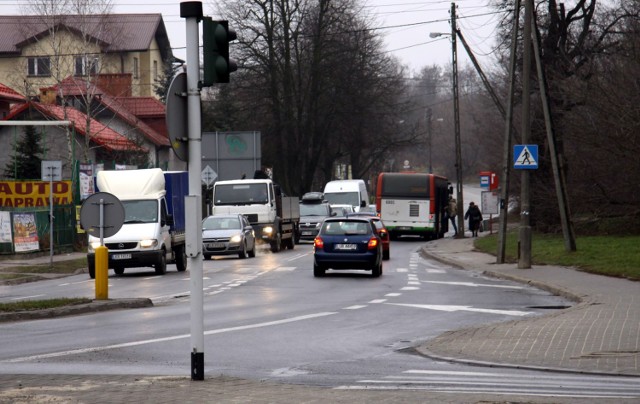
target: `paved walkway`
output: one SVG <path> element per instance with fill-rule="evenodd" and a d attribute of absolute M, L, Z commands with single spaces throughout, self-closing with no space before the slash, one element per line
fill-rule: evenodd
<path fill-rule="evenodd" d="M 465 270 L 478 271 L 491 276 L 501 277 L 532 285 L 577 301 L 573 307 L 543 316 L 458 330 L 445 333 L 417 348 L 424 355 L 447 360 L 524 368 L 564 370 L 575 372 L 640 376 L 640 283 L 585 273 L 569 268 L 550 266 L 535 266 L 530 269 L 518 269 L 516 264 L 495 264 L 495 257 L 474 251 L 473 239 L 446 238 L 427 243 L 423 249 L 424 254 Z M 209 374 L 204 381 L 191 381 L 188 376 L 180 377 L 61 375 L 0 375 L 0 403 L 36 402 L 93 403 L 137 402 L 174 403 L 222 402 L 227 403 L 416 403 L 465 403 L 530 402 L 577 403 L 568 399 L 538 400 L 531 397 L 494 397 L 478 394 L 445 394 L 411 390 L 378 391 L 366 390 L 353 391 L 245 380 Z"/>
<path fill-rule="evenodd" d="M 491 276 L 505 278 L 532 285 L 577 301 L 573 307 L 544 316 L 448 332 L 418 348 L 424 354 L 468 361 L 486 362 L 523 367 L 562 369 L 590 373 L 620 374 L 640 376 L 640 283 L 622 279 L 590 274 L 570 268 L 553 266 L 534 266 L 530 269 L 518 269 L 516 264 L 496 264 L 495 256 L 473 251 L 473 239 L 469 238 L 461 240 L 442 239 L 426 244 L 423 250 L 426 254 L 464 269 L 478 271 Z"/>

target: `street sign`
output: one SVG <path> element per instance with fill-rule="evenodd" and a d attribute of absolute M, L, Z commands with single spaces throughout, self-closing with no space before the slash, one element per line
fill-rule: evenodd
<path fill-rule="evenodd" d="M 116 234 L 120 229 L 124 222 L 125 214 L 124 207 L 120 201 L 115 195 L 105 192 L 98 192 L 87 198 L 82 204 L 80 212 L 80 221 L 83 228 L 86 232 L 95 237 L 101 237 L 100 228 L 103 228 L 102 237 L 110 237 Z"/>
<path fill-rule="evenodd" d="M 514 169 L 538 169 L 538 145 L 530 145 L 514 145 Z"/>
<path fill-rule="evenodd" d="M 481 211 L 485 214 L 498 214 L 499 212 L 498 206 L 499 196 L 497 191 L 481 191 Z"/>
<path fill-rule="evenodd" d="M 217 174 L 208 164 L 202 171 L 201 176 L 202 181 L 205 185 L 210 186 L 216 179 L 218 175 Z"/>
<path fill-rule="evenodd" d="M 168 90 L 166 100 L 166 123 L 172 149 L 178 158 L 183 161 L 188 161 L 188 118 L 187 95 L 187 80 L 186 73 L 182 72 L 176 75 L 172 81 Z"/>
<path fill-rule="evenodd" d="M 41 175 L 42 181 L 61 181 L 62 179 L 61 175 L 62 169 L 62 165 L 61 161 L 50 161 L 43 160 L 41 163 Z"/>

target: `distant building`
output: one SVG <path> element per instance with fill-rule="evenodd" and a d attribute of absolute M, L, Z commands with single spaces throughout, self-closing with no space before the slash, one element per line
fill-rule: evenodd
<path fill-rule="evenodd" d="M 101 86 L 123 87 L 121 96 L 154 96 L 154 84 L 163 80 L 164 66 L 174 60 L 166 30 L 161 14 L 106 14 L 100 15 L 27 16 L 0 16 L 0 75 L 4 84 L 28 97 L 38 96 L 40 88 L 53 86 L 70 76 L 85 78 L 102 74 L 109 82 L 100 82 Z M 122 86 L 122 75 L 126 75 L 130 84 Z"/>

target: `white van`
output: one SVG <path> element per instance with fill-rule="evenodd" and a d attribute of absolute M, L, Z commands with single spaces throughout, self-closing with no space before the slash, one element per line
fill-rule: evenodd
<path fill-rule="evenodd" d="M 337 180 L 328 182 L 324 189 L 324 198 L 332 205 L 348 204 L 353 206 L 355 211 L 359 211 L 361 207 L 365 207 L 369 205 L 369 199 L 364 180 L 360 179 L 356 179 L 352 180 Z"/>

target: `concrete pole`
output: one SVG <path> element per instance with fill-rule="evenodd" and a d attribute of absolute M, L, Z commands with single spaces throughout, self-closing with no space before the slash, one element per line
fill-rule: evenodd
<path fill-rule="evenodd" d="M 454 109 L 455 147 L 456 160 L 455 164 L 456 172 L 457 208 L 458 230 L 456 238 L 465 238 L 464 225 L 464 212 L 463 189 L 462 166 L 460 128 L 459 105 L 458 83 L 457 60 L 456 20 L 455 3 L 451 2 L 451 23 L 452 31 L 451 35 L 452 41 L 452 73 Z"/>
<path fill-rule="evenodd" d="M 497 259 L 497 263 L 501 264 L 505 262 L 505 255 L 507 231 L 507 220 L 509 200 L 510 172 L 511 140 L 513 124 L 513 101 L 515 85 L 515 75 L 517 44 L 519 27 L 520 9 L 521 4 L 520 0 L 515 0 L 514 23 L 512 34 L 511 50 L 509 70 L 509 77 L 510 77 L 508 98 L 505 119 L 505 134 L 503 150 L 503 161 L 502 174 L 501 197 L 499 205 L 500 210 L 498 238 Z"/>
<path fill-rule="evenodd" d="M 531 51 L 532 43 L 531 39 L 532 15 L 532 4 L 529 0 L 525 2 L 523 45 L 523 72 L 522 79 L 523 83 L 522 96 L 522 144 L 528 144 L 530 138 L 531 128 L 530 116 L 531 72 L 532 53 Z M 519 246 L 518 269 L 526 269 L 531 268 L 531 251 L 532 241 L 531 237 L 530 214 L 531 210 L 530 203 L 530 170 L 524 169 L 521 174 L 521 205 L 519 239 Z"/>
<path fill-rule="evenodd" d="M 194 215 L 197 226 L 202 222 L 201 193 L 201 119 L 199 79 L 200 69 L 199 46 L 199 22 L 202 18 L 202 3 L 198 1 L 180 2 L 180 11 L 181 17 L 186 19 L 187 69 L 187 89 L 188 147 L 189 197 L 195 199 L 195 203 L 189 205 L 195 206 L 194 212 L 186 212 L 187 215 Z M 191 340 L 191 380 L 204 380 L 204 351 L 203 298 L 203 277 L 202 244 L 200 241 L 198 248 L 198 253 L 189 256 L 190 280 Z M 201 228 L 191 228 L 187 227 L 186 232 L 201 232 Z M 186 224 L 194 222 L 191 220 L 186 220 Z"/>

